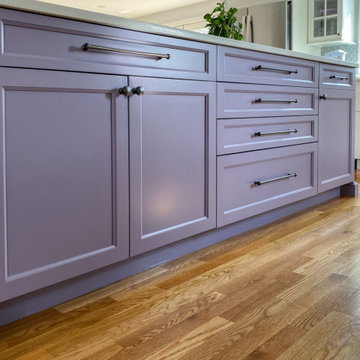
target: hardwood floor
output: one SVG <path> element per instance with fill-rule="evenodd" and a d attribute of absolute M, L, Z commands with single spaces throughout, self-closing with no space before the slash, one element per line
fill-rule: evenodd
<path fill-rule="evenodd" d="M 344 197 L 296 214 L 150 270 L 94 292 L 0 328 L 0 360 L 82 359 L 117 360 L 126 359 L 168 360 L 297 359 L 360 359 L 360 199 Z"/>

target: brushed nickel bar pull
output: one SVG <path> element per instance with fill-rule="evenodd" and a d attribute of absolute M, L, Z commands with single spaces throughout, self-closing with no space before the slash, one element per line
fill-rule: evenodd
<path fill-rule="evenodd" d="M 298 100 L 296 99 L 288 99 L 284 100 L 280 99 L 264 99 L 258 98 L 253 101 L 253 103 L 298 103 Z"/>
<path fill-rule="evenodd" d="M 104 51 L 120 53 L 136 55 L 151 57 L 153 57 L 157 59 L 162 59 L 162 58 L 166 59 L 170 59 L 170 54 L 163 54 L 144 52 L 140 51 L 136 51 L 121 49 L 107 47 L 89 44 L 85 43 L 81 48 L 85 51 L 89 51 L 93 50 L 98 51 Z"/>
<path fill-rule="evenodd" d="M 298 70 L 297 69 L 293 70 L 285 69 L 281 69 L 275 68 L 265 67 L 261 65 L 255 66 L 257 67 L 252 68 L 252 70 L 257 71 L 263 71 L 278 72 L 290 74 L 293 74 L 291 73 L 297 74 L 298 72 Z"/>
<path fill-rule="evenodd" d="M 254 181 L 254 185 L 256 185 L 260 186 L 260 185 L 269 183 L 281 180 L 287 179 L 292 177 L 296 177 L 298 175 L 295 173 L 288 173 L 287 175 L 273 178 L 271 179 L 265 180 L 259 181 L 261 180 L 256 180 Z"/>
<path fill-rule="evenodd" d="M 254 136 L 256 136 L 270 135 L 283 134 L 298 133 L 297 129 L 289 129 L 287 130 L 282 130 L 267 132 L 256 132 L 255 131 Z"/>
<path fill-rule="evenodd" d="M 335 75 L 331 75 L 330 78 L 331 79 L 345 80 L 349 80 L 349 78 L 347 77 Z"/>

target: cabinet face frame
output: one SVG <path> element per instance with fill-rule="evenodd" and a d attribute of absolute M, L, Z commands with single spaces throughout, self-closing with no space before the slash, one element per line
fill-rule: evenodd
<path fill-rule="evenodd" d="M 129 258 L 128 225 L 128 117 L 127 98 L 119 94 L 118 88 L 127 85 L 127 78 L 123 76 L 115 76 L 35 70 L 0 68 L 0 96 L 1 100 L 0 125 L 0 258 L 0 302 L 88 272 L 125 259 Z M 86 98 L 86 94 L 103 94 L 110 99 L 108 111 L 110 118 L 104 119 L 111 122 L 109 157 L 111 162 L 111 208 L 112 218 L 111 222 L 112 246 L 105 245 L 106 241 L 99 238 L 99 244 L 104 244 L 104 246 L 91 251 L 86 250 L 82 253 L 21 272 L 9 275 L 7 236 L 7 181 L 6 112 L 6 94 L 7 90 L 42 91 L 60 92 L 66 97 L 73 92 L 78 92 Z M 39 257 L 46 262 L 46 253 L 39 249 Z M 76 253 L 75 249 L 68 252 Z M 45 102 L 44 107 L 48 106 Z"/>
<path fill-rule="evenodd" d="M 141 96 L 134 95 L 129 98 L 130 150 L 130 256 L 134 256 L 171 243 L 216 227 L 216 116 L 215 112 L 216 104 L 216 84 L 212 82 L 197 82 L 193 81 L 130 77 L 129 81 L 131 89 L 142 85 L 146 93 Z M 176 165 L 171 165 L 172 144 L 168 144 L 162 128 L 158 121 L 163 120 L 160 113 L 159 119 L 152 114 L 151 101 L 165 101 L 168 96 L 184 97 L 186 106 L 192 107 L 186 99 L 200 102 L 191 109 L 183 108 L 182 114 L 174 114 L 177 120 L 181 121 L 181 117 L 194 117 L 192 111 L 200 111 L 200 117 L 196 122 L 197 129 L 204 127 L 201 136 L 205 146 L 199 150 L 198 140 L 195 141 L 190 124 L 184 121 L 184 128 L 177 127 L 178 134 L 171 134 L 175 140 L 176 151 L 181 152 L 181 140 L 189 147 L 203 152 L 203 158 L 199 160 L 190 159 L 188 148 L 184 149 L 185 156 L 177 155 Z M 189 201 L 183 206 L 189 206 L 189 214 L 186 221 L 177 203 L 173 211 L 170 205 L 175 199 L 175 184 L 179 177 L 165 174 L 171 167 L 185 183 L 190 184 L 192 180 L 198 184 L 202 182 L 199 177 L 203 176 L 204 182 L 199 190 L 203 195 L 195 194 L 193 199 L 186 192 L 187 185 L 181 184 L 180 189 L 176 193 L 178 197 L 182 195 Z M 161 216 L 154 216 L 153 223 L 149 220 L 144 220 L 146 216 L 146 206 L 149 211 L 149 199 L 143 200 L 150 192 L 156 201 L 163 203 L 165 207 L 169 205 L 164 221 L 161 221 Z M 160 186 L 164 177 L 169 186 L 168 195 L 164 200 L 159 199 L 159 193 L 155 190 L 149 190 L 149 183 L 146 183 L 144 172 L 145 167 L 147 176 L 153 179 L 151 183 Z M 159 150 L 150 146 L 148 163 L 144 161 L 143 145 L 158 141 L 167 144 L 168 148 L 164 148 L 164 157 Z M 142 132 L 146 124 L 144 120 L 145 116 L 154 123 L 154 127 L 158 133 L 157 138 L 149 139 L 150 135 Z M 187 172 L 189 161 L 195 165 L 196 161 L 204 171 L 202 175 L 192 175 L 191 170 Z M 154 165 L 154 175 L 149 175 L 151 166 L 147 163 Z M 189 191 L 195 191 L 190 185 Z M 165 106 L 167 113 L 171 110 Z M 185 141 L 187 137 L 194 140 Z M 190 210 L 197 207 L 197 211 Z M 202 100 L 204 105 L 199 106 Z M 157 161 L 162 162 L 162 167 Z"/>

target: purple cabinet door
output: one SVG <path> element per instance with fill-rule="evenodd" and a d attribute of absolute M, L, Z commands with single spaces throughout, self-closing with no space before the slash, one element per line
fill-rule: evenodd
<path fill-rule="evenodd" d="M 134 95 L 130 97 L 130 250 L 131 257 L 138 254 L 210 229 L 216 227 L 215 190 L 216 166 L 216 148 L 215 83 L 174 80 L 166 80 L 132 77 L 129 82 L 132 88 L 142 86 L 145 92 L 142 96 Z"/>
<path fill-rule="evenodd" d="M 353 138 L 354 134 L 355 96 L 355 92 L 340 90 L 327 90 L 320 91 L 321 96 L 326 94 L 326 100 L 320 98 L 319 113 L 319 147 L 318 188 L 319 192 L 325 191 L 330 189 L 350 182 L 354 180 L 354 143 Z"/>
<path fill-rule="evenodd" d="M 0 72 L 1 112 L 0 143 L 0 230 L 0 301 L 14 297 L 124 259 L 129 258 L 128 239 L 128 135 L 127 99 L 118 92 L 119 87 L 126 85 L 126 77 L 1 68 Z"/>

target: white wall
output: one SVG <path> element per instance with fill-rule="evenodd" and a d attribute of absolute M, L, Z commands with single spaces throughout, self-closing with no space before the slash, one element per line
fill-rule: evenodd
<path fill-rule="evenodd" d="M 135 18 L 137 20 L 153 23 L 169 26 L 180 26 L 184 24 L 188 24 L 194 22 L 203 22 L 204 25 L 206 21 L 203 21 L 203 16 L 207 13 L 211 12 L 212 10 L 220 0 L 209 0 L 191 5 L 169 10 L 153 14 L 146 16 Z M 227 8 L 232 7 L 241 8 L 253 6 L 261 4 L 275 2 L 280 0 L 227 0 Z"/>
<path fill-rule="evenodd" d="M 321 55 L 321 49 L 322 48 L 307 44 L 308 24 L 308 0 L 293 0 L 292 15 L 292 40 L 293 50 L 312 54 L 317 55 Z"/>

